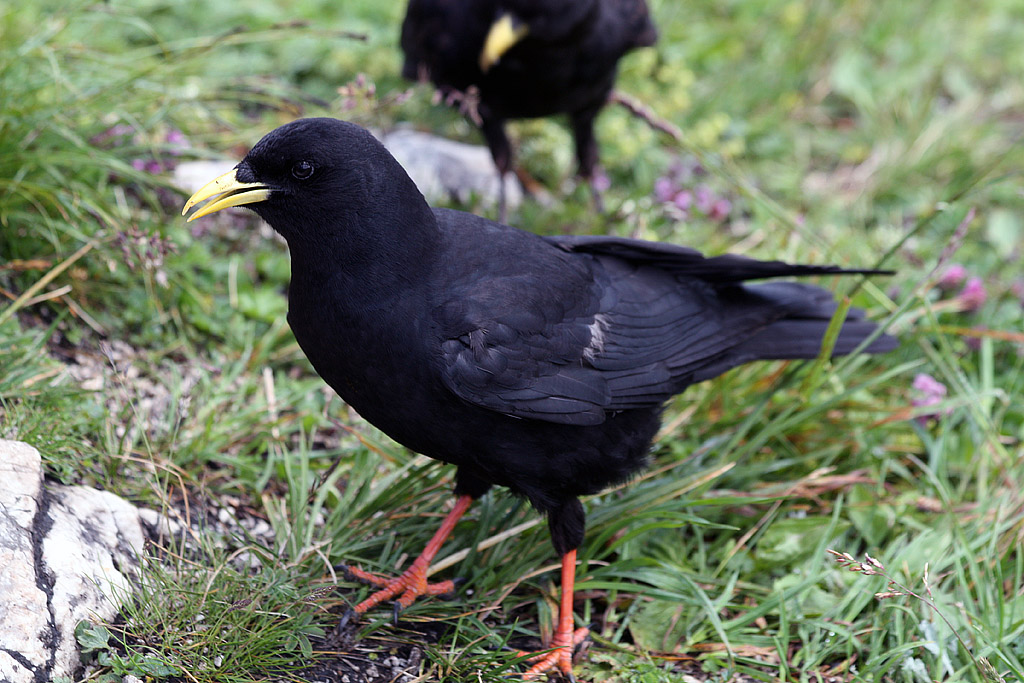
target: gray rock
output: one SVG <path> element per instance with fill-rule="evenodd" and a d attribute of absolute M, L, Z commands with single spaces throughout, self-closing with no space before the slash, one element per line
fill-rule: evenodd
<path fill-rule="evenodd" d="M 84 487 L 44 483 L 39 452 L 27 444 L 0 439 L 0 568 L 0 680 L 25 683 L 73 675 L 80 663 L 74 627 L 82 620 L 112 620 L 117 613 L 117 599 L 132 590 L 131 579 L 136 573 L 145 538 L 136 508 L 111 493 Z"/>
<path fill-rule="evenodd" d="M 406 128 L 400 128 L 386 133 L 374 132 L 377 136 L 405 169 L 429 203 L 453 199 L 467 203 L 475 197 L 485 206 L 494 206 L 498 203 L 499 189 L 498 175 L 489 151 L 485 146 L 467 144 Z M 173 183 L 191 194 L 214 178 L 230 170 L 237 163 L 232 161 L 193 161 L 178 164 L 174 170 Z M 510 210 L 519 207 L 523 197 L 522 189 L 513 174 L 508 174 L 505 179 L 507 205 Z"/>
<path fill-rule="evenodd" d="M 174 167 L 172 181 L 175 186 L 191 194 L 195 192 L 215 178 L 231 170 L 239 162 L 227 160 L 198 160 L 177 163 Z"/>
<path fill-rule="evenodd" d="M 429 202 L 452 199 L 467 203 L 475 196 L 486 206 L 497 205 L 500 187 L 497 171 L 487 147 L 458 142 L 406 128 L 400 128 L 377 136 L 409 174 Z M 505 181 L 507 207 L 512 210 L 521 203 L 523 195 L 522 190 L 513 174 L 506 174 Z"/>

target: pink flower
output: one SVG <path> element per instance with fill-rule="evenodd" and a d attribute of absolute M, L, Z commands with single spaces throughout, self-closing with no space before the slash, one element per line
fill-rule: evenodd
<path fill-rule="evenodd" d="M 967 270 L 962 264 L 951 264 L 945 270 L 938 280 L 937 284 L 940 289 L 947 290 L 951 290 L 957 287 L 963 282 L 967 275 Z"/>
<path fill-rule="evenodd" d="M 1017 279 L 1011 284 L 1010 289 L 1011 293 L 1019 300 L 1022 306 L 1024 306 L 1024 279 Z"/>
<path fill-rule="evenodd" d="M 687 211 L 693 203 L 693 194 L 688 190 L 682 190 L 675 194 L 672 202 L 682 211 Z"/>
<path fill-rule="evenodd" d="M 657 201 L 663 203 L 672 201 L 676 191 L 674 184 L 670 178 L 663 176 L 657 179 L 654 184 L 654 195 Z"/>
<path fill-rule="evenodd" d="M 910 400 L 912 405 L 919 408 L 933 406 L 942 402 L 947 394 L 947 387 L 930 375 L 925 373 L 920 373 L 915 376 L 911 387 L 919 394 Z M 947 408 L 938 412 L 925 412 L 915 418 L 919 423 L 926 423 L 929 419 L 942 417 L 951 413 L 951 409 Z"/>
<path fill-rule="evenodd" d="M 668 177 L 672 179 L 681 179 L 685 175 L 689 175 L 689 171 L 681 159 L 677 158 L 667 168 Z"/>
<path fill-rule="evenodd" d="M 713 193 L 707 186 L 702 184 L 695 187 L 695 203 L 697 210 L 706 215 L 710 213 L 713 203 L 716 199 Z"/>
<path fill-rule="evenodd" d="M 932 376 L 925 373 L 918 373 L 915 377 L 912 384 L 913 388 L 930 397 L 939 397 L 940 399 L 947 395 L 947 387 Z M 921 405 L 916 402 L 915 405 Z"/>
<path fill-rule="evenodd" d="M 190 146 L 188 141 L 183 132 L 177 129 L 172 129 L 164 136 L 168 147 L 167 152 L 173 156 L 179 156 L 184 152 L 188 150 Z"/>
<path fill-rule="evenodd" d="M 725 198 L 719 198 L 714 201 L 708 214 L 709 218 L 718 221 L 722 221 L 726 219 L 731 211 L 731 202 Z"/>
<path fill-rule="evenodd" d="M 984 304 L 987 298 L 987 292 L 985 287 L 981 278 L 975 276 L 969 278 L 957 298 L 959 300 L 962 311 L 973 312 L 979 310 Z"/>
<path fill-rule="evenodd" d="M 611 180 L 605 171 L 601 168 L 596 168 L 591 179 L 591 185 L 594 191 L 601 193 L 606 192 L 611 186 Z"/>

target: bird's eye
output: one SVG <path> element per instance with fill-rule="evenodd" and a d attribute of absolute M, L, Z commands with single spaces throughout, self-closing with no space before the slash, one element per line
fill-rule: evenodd
<path fill-rule="evenodd" d="M 293 166 L 291 171 L 293 176 L 297 179 L 302 180 L 308 179 L 314 173 L 314 167 L 313 163 L 305 160 L 298 162 Z"/>

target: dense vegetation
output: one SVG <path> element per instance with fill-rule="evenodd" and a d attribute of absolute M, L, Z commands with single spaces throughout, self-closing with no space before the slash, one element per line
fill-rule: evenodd
<path fill-rule="evenodd" d="M 526 203 L 509 221 L 539 232 L 605 232 L 692 244 L 706 251 L 895 269 L 889 280 L 829 282 L 901 337 L 901 350 L 880 358 L 745 367 L 689 390 L 670 407 L 651 470 L 631 485 L 591 498 L 577 614 L 597 626 L 596 644 L 578 672 L 584 680 L 653 681 L 740 674 L 762 680 L 1020 680 L 1024 669 L 1024 468 L 1023 195 L 1024 9 L 1014 0 L 947 1 L 685 2 L 652 2 L 661 43 L 626 58 L 618 86 L 683 132 L 677 141 L 621 107 L 609 107 L 597 127 L 609 184 L 606 216 L 592 214 L 586 189 L 573 185 L 570 136 L 558 120 L 515 124 L 521 161 L 556 197 L 552 204 Z M 112 2 L 14 3 L 0 11 L 0 434 L 34 444 L 55 479 L 97 486 L 177 514 L 241 514 L 269 519 L 271 534 L 246 538 L 214 529 L 188 547 L 172 546 L 148 569 L 143 593 L 125 605 L 125 624 L 82 628 L 103 673 L 199 680 L 254 680 L 318 661 L 336 608 L 367 590 L 342 581 L 343 591 L 322 591 L 334 562 L 391 570 L 428 539 L 448 497 L 450 471 L 401 449 L 346 410 L 311 371 L 284 322 L 288 259 L 282 243 L 245 214 L 185 225 L 171 173 L 182 160 L 239 156 L 266 131 L 299 115 L 337 115 L 382 128 L 405 122 L 446 136 L 479 142 L 471 125 L 398 77 L 400 2 Z M 446 573 L 468 579 L 456 602 L 422 601 L 405 614 L 414 631 L 395 631 L 384 611 L 366 621 L 361 656 L 372 657 L 377 637 L 425 642 L 427 679 L 499 681 L 515 657 L 500 645 L 549 628 L 532 620 L 554 608 L 554 559 L 541 521 L 521 502 L 496 491 L 459 526 L 447 553 L 496 542 L 454 558 Z"/>

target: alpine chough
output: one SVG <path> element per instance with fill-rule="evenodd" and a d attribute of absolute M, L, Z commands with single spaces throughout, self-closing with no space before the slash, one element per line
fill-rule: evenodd
<path fill-rule="evenodd" d="M 401 31 L 401 44 L 405 57 L 402 74 L 409 80 L 431 80 L 442 93 L 465 93 L 474 85 L 478 90 L 478 121 L 502 180 L 512 167 L 512 150 L 503 124 L 507 120 L 567 114 L 575 140 L 579 176 L 590 182 L 600 155 L 594 133 L 594 121 L 613 89 L 619 59 L 631 49 L 653 45 L 658 37 L 644 0 L 410 0 Z M 505 219 L 505 200 L 502 188 L 499 211 L 500 221 Z"/>
<path fill-rule="evenodd" d="M 400 609 L 420 595 L 451 591 L 453 582 L 427 585 L 426 568 L 472 500 L 496 484 L 509 488 L 547 516 L 551 538 L 562 564 L 562 601 L 552 649 L 528 670 L 528 679 L 554 667 L 570 675 L 572 647 L 587 631 L 573 628 L 573 590 L 576 550 L 584 538 L 584 511 L 578 498 L 624 480 L 643 466 L 666 401 L 689 386 L 752 360 L 816 358 L 836 307 L 831 293 L 818 287 L 789 281 L 748 284 L 748 280 L 823 274 L 871 273 L 829 266 L 797 265 L 730 255 L 707 257 L 687 247 L 606 236 L 540 236 L 463 212 L 430 208 L 404 170 L 369 132 L 353 124 L 323 117 L 293 121 L 265 135 L 233 170 L 210 182 L 187 201 L 183 213 L 206 200 L 189 221 L 234 205 L 251 208 L 287 240 L 291 256 L 288 320 L 297 340 L 319 375 L 365 418 L 409 449 L 456 466 L 455 504 L 436 536 L 402 576 L 389 580 L 354 569 L 353 573 L 382 587 L 353 610 L 357 615 L 395 596 Z M 844 322 L 833 349 L 835 356 L 849 353 L 877 329 L 854 308 Z M 882 334 L 865 347 L 870 354 L 892 350 L 897 340 Z"/>

